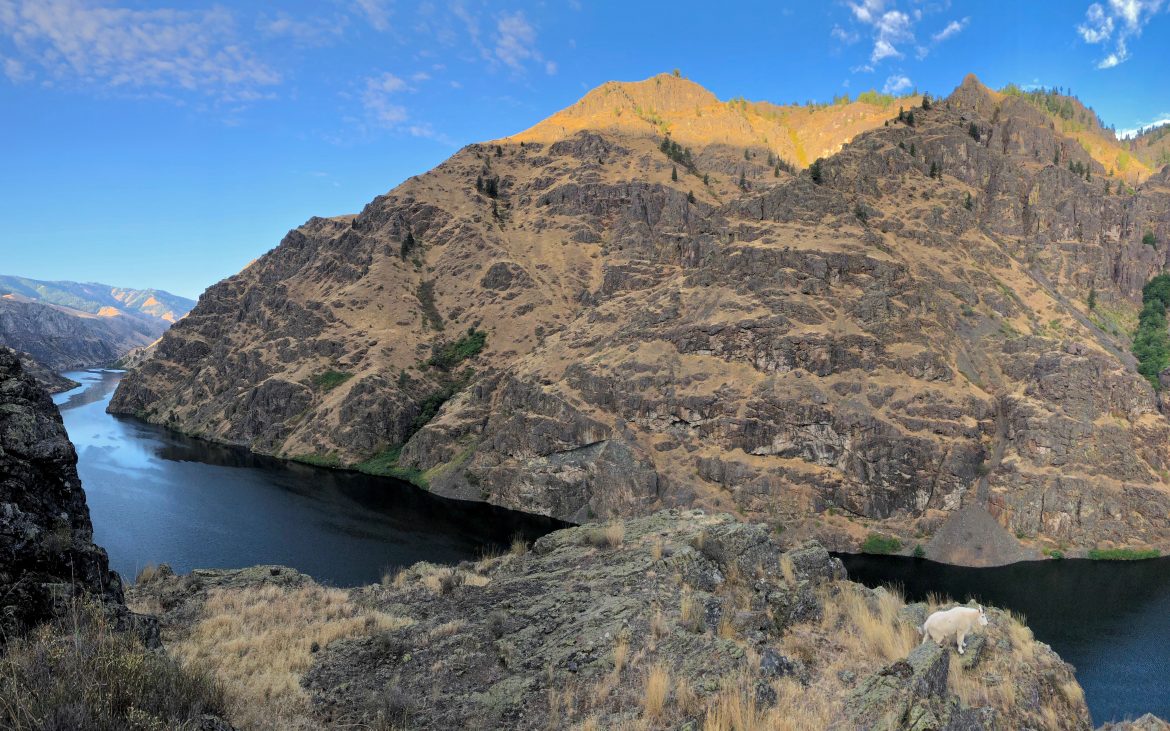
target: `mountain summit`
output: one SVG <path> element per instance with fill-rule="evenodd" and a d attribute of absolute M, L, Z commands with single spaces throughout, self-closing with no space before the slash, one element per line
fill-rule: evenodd
<path fill-rule="evenodd" d="M 1144 286 L 1167 265 L 1170 237 L 1170 167 L 1155 174 L 1115 169 L 1123 149 L 1083 106 L 1055 92 L 990 91 L 971 76 L 946 100 L 881 98 L 794 108 L 717 98 L 687 80 L 666 75 L 631 84 L 610 83 L 516 137 L 471 146 L 372 202 L 357 216 L 312 219 L 243 271 L 209 289 L 195 309 L 163 337 L 153 358 L 125 377 L 110 409 L 265 453 L 406 477 L 438 493 L 576 520 L 691 504 L 785 523 L 785 541 L 810 536 L 847 550 L 887 533 L 904 552 L 920 542 L 931 557 L 978 565 L 1114 545 L 1170 547 L 1170 425 L 1163 409 L 1157 352 L 1130 353 Z"/>

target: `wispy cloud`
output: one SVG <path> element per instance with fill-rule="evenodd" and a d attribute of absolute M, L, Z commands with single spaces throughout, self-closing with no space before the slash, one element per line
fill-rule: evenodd
<path fill-rule="evenodd" d="M 390 30 L 391 25 L 390 21 L 392 13 L 391 4 L 388 0 L 352 0 L 351 6 L 354 13 L 365 19 L 375 30 L 383 32 Z"/>
<path fill-rule="evenodd" d="M 535 28 L 529 23 L 522 10 L 511 13 L 503 13 L 497 18 L 494 54 L 497 59 L 514 71 L 520 72 L 524 71 L 529 61 L 543 66 L 546 72 L 551 75 L 556 73 L 556 63 L 546 62 L 537 46 Z"/>
<path fill-rule="evenodd" d="M 1109 49 L 1107 53 L 1098 63 L 1098 68 L 1106 69 L 1118 66 L 1130 58 L 1129 39 L 1139 36 L 1145 26 L 1163 8 L 1164 0 L 1109 0 L 1104 4 L 1095 2 L 1087 8 L 1084 21 L 1076 27 L 1077 32 L 1085 42 L 1092 45 L 1101 44 Z"/>
<path fill-rule="evenodd" d="M 1119 138 L 1132 138 L 1136 136 L 1144 130 L 1165 125 L 1170 124 L 1170 113 L 1164 113 L 1153 121 L 1145 123 L 1140 123 L 1133 128 L 1116 131 Z"/>
<path fill-rule="evenodd" d="M 933 41 L 937 43 L 942 42 L 962 32 L 966 27 L 970 20 L 969 16 L 959 20 L 953 20 L 945 26 L 943 30 L 937 33 L 932 36 Z"/>
<path fill-rule="evenodd" d="M 301 46 L 310 47 L 327 46 L 337 41 L 343 34 L 348 24 L 348 18 L 340 14 L 329 18 L 297 18 L 285 12 L 281 12 L 274 15 L 263 14 L 256 20 L 256 28 L 265 38 L 286 38 Z"/>
<path fill-rule="evenodd" d="M 911 89 L 913 85 L 912 81 L 905 75 L 890 75 L 887 79 L 883 87 L 883 94 L 900 95 Z"/>
<path fill-rule="evenodd" d="M 379 127 L 392 128 L 406 121 L 408 116 L 405 106 L 395 101 L 398 94 L 408 88 L 405 81 L 392 73 L 386 72 L 377 76 L 366 78 L 361 97 L 363 107 L 371 121 Z"/>
<path fill-rule="evenodd" d="M 929 42 L 919 43 L 917 39 L 917 27 L 927 16 L 945 9 L 945 5 L 912 3 L 904 10 L 899 8 L 897 0 L 849 0 L 846 4 L 849 10 L 847 25 L 835 24 L 829 34 L 833 39 L 847 45 L 855 44 L 864 32 L 872 41 L 868 62 L 854 67 L 853 72 L 873 72 L 884 60 L 905 58 L 907 49 L 913 49 L 917 59 L 921 60 L 927 57 L 934 46 L 945 41 L 963 31 L 971 19 L 967 17 L 950 20 L 942 29 L 930 36 Z"/>
<path fill-rule="evenodd" d="M 234 15 L 221 7 L 193 11 L 165 8 L 143 10 L 85 4 L 77 0 L 0 0 L 0 35 L 10 40 L 15 56 L 5 60 L 5 73 L 11 80 L 40 80 L 45 84 L 77 85 L 132 92 L 196 92 L 225 101 L 251 100 L 263 96 L 263 89 L 280 83 L 281 75 L 258 58 L 236 35 Z"/>

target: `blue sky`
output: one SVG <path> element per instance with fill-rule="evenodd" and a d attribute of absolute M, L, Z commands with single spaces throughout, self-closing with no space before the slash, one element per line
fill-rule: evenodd
<path fill-rule="evenodd" d="M 1170 0 L 1030 1 L 865 0 L 744 5 L 734 3 L 530 2 L 322 0 L 315 2 L 68 0 L 0 0 L 0 273 L 162 288 L 190 296 L 245 265 L 310 216 L 357 212 L 368 200 L 438 163 L 464 144 L 520 131 L 608 80 L 634 80 L 677 68 L 724 99 L 736 96 L 779 102 L 823 100 L 872 88 L 947 93 L 970 71 L 997 88 L 1009 82 L 1070 88 L 1120 130 L 1170 118 L 1164 75 L 1170 61 Z"/>

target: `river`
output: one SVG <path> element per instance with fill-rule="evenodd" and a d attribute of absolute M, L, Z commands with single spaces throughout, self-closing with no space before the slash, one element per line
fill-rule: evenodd
<path fill-rule="evenodd" d="M 1111 562 L 1074 559 L 1027 562 L 992 568 L 959 567 L 905 557 L 861 555 L 840 555 L 852 579 L 869 586 L 898 585 L 910 601 L 922 600 L 931 592 L 963 601 L 971 597 L 979 602 L 1013 610 L 1023 615 L 1037 639 L 1051 645 L 1064 660 L 1074 665 L 1095 723 L 1139 717 L 1147 712 L 1170 719 L 1170 558 L 1128 562 Z"/>
<path fill-rule="evenodd" d="M 104 412 L 123 373 L 117 371 L 89 370 L 64 374 L 83 385 L 54 397 L 79 456 L 78 467 L 94 525 L 94 541 L 108 550 L 112 567 L 130 581 L 145 564 L 167 562 L 179 573 L 196 568 L 230 568 L 261 564 L 287 564 L 329 585 L 350 586 L 378 581 L 384 572 L 422 560 L 448 564 L 477 558 L 487 551 L 505 549 L 517 533 L 529 541 L 563 525 L 557 521 L 481 504 L 439 498 L 402 481 L 282 461 L 180 435 L 158 426 Z"/>

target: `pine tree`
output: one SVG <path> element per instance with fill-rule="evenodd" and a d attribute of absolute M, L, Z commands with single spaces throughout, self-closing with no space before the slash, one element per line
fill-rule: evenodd
<path fill-rule="evenodd" d="M 923 110 L 930 110 L 932 107 L 932 103 L 929 94 L 924 94 L 922 100 L 922 106 L 921 104 Z"/>
<path fill-rule="evenodd" d="M 777 164 L 774 169 L 774 177 L 779 177 L 780 173 L 780 166 Z"/>
<path fill-rule="evenodd" d="M 705 186 L 709 185 L 709 175 L 705 173 L 703 177 L 703 182 Z"/>
<path fill-rule="evenodd" d="M 914 142 L 911 142 L 910 148 L 909 152 L 912 157 L 916 157 L 916 146 Z"/>
<path fill-rule="evenodd" d="M 502 147 L 499 145 L 497 145 L 495 151 L 496 157 L 502 157 Z"/>
<path fill-rule="evenodd" d="M 416 242 L 411 231 L 408 229 L 406 235 L 402 240 L 400 247 L 400 255 L 402 259 L 406 259 L 409 254 L 415 247 Z"/>
<path fill-rule="evenodd" d="M 739 187 L 742 189 L 746 189 L 746 182 L 745 173 L 741 171 L 739 182 Z"/>
<path fill-rule="evenodd" d="M 1095 288 L 1091 286 L 1088 296 L 1087 301 L 1088 308 L 1091 310 L 1095 310 L 1097 299 Z"/>
<path fill-rule="evenodd" d="M 687 199 L 689 204 L 694 204 L 696 201 L 693 191 L 688 191 Z"/>
<path fill-rule="evenodd" d="M 677 182 L 678 180 L 677 167 L 672 165 L 672 169 L 671 178 L 673 182 Z"/>
<path fill-rule="evenodd" d="M 810 165 L 809 170 L 810 176 L 813 182 L 818 185 L 823 184 L 823 171 L 822 167 L 823 163 L 823 158 L 818 158 Z"/>
<path fill-rule="evenodd" d="M 970 212 L 973 208 L 973 200 L 970 192 L 968 192 L 965 199 L 964 203 L 964 207 Z"/>
<path fill-rule="evenodd" d="M 929 174 L 930 178 L 941 178 L 940 170 L 937 162 L 932 161 Z"/>
<path fill-rule="evenodd" d="M 484 188 L 484 184 L 483 180 L 482 175 L 478 175 L 476 181 L 476 188 L 477 192 L 483 192 Z"/>

